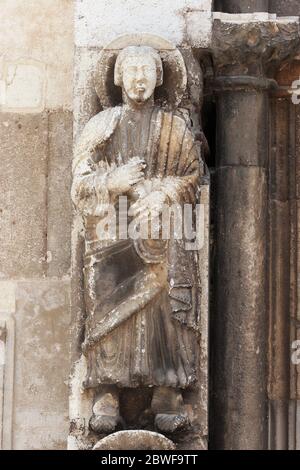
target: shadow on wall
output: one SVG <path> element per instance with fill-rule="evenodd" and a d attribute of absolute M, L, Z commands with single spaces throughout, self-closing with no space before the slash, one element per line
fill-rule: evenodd
<path fill-rule="evenodd" d="M 269 11 L 272 13 L 277 13 L 277 15 L 282 16 L 296 16 L 300 15 L 300 4 L 299 0 L 269 0 Z"/>
<path fill-rule="evenodd" d="M 276 13 L 280 16 L 296 16 L 300 15 L 300 4 L 299 0 L 214 0 L 214 11 L 221 11 L 229 13 L 249 13 L 257 11 L 268 11 L 271 13 Z"/>
<path fill-rule="evenodd" d="M 215 8 L 215 11 L 220 11 L 228 13 L 245 13 L 260 12 L 264 12 L 268 11 L 269 0 L 215 0 L 214 4 Z"/>

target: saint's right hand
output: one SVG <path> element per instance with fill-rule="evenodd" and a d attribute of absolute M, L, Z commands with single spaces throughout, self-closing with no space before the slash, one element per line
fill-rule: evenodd
<path fill-rule="evenodd" d="M 144 171 L 146 164 L 144 160 L 138 157 L 133 157 L 128 163 L 113 169 L 108 176 L 107 185 L 109 191 L 119 194 L 125 194 L 135 185 L 141 182 L 144 178 Z"/>

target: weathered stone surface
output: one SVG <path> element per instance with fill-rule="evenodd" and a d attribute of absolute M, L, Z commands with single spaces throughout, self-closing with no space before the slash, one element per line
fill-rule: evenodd
<path fill-rule="evenodd" d="M 269 382 L 268 389 L 270 401 L 270 413 L 269 417 L 270 435 L 270 448 L 279 450 L 299 448 L 299 403 L 297 403 L 300 388 L 299 373 L 299 365 L 293 363 L 293 355 L 295 351 L 292 343 L 299 338 L 299 256 L 299 139 L 300 119 L 299 106 L 294 105 L 289 92 L 292 82 L 299 79 L 299 60 L 297 56 L 293 61 L 286 64 L 277 71 L 276 79 L 280 87 L 272 93 L 270 112 L 270 207 L 270 265 L 269 269 L 270 291 L 269 316 L 270 320 L 269 353 Z M 286 5 L 287 11 L 291 11 L 289 2 L 279 2 Z"/>
<path fill-rule="evenodd" d="M 294 190 L 293 184 L 290 180 L 290 167 L 294 157 L 291 156 L 289 162 L 289 152 L 294 153 L 292 148 L 290 132 L 290 124 L 289 119 L 291 102 L 289 98 L 285 99 L 274 99 L 274 97 L 270 103 L 270 119 L 269 123 L 270 129 L 270 176 L 270 197 L 271 199 L 284 202 L 287 201 Z"/>
<path fill-rule="evenodd" d="M 289 397 L 289 379 L 290 345 L 289 330 L 290 326 L 287 320 L 287 313 L 290 307 L 289 299 L 290 267 L 289 259 L 290 253 L 290 208 L 289 201 L 284 202 L 278 201 L 270 201 L 270 232 L 271 236 L 269 273 L 270 285 L 270 304 L 269 309 L 270 315 L 271 335 L 270 354 L 269 398 L 273 400 L 286 400 L 287 404 Z"/>
<path fill-rule="evenodd" d="M 8 314 L 11 313 L 15 312 L 15 283 L 10 281 L 0 281 L 0 313 Z"/>
<path fill-rule="evenodd" d="M 217 128 L 217 199 L 216 222 L 217 232 L 215 304 L 217 310 L 212 335 L 216 350 L 213 359 L 213 445 L 218 448 L 237 449 L 252 449 L 267 448 L 267 337 L 267 254 L 271 255 L 272 286 L 270 299 L 271 319 L 275 320 L 271 327 L 276 344 L 270 351 L 276 355 L 273 367 L 273 389 L 280 398 L 272 404 L 272 419 L 278 413 L 274 429 L 274 435 L 278 445 L 287 445 L 283 435 L 287 431 L 283 418 L 287 403 L 280 400 L 285 394 L 284 377 L 287 372 L 287 330 L 282 327 L 283 313 L 288 311 L 288 296 L 283 293 L 288 282 L 289 272 L 286 259 L 289 255 L 288 234 L 281 230 L 281 223 L 288 231 L 289 224 L 287 202 L 290 190 L 290 178 L 286 161 L 293 146 L 293 137 L 289 142 L 288 107 L 283 101 L 278 107 L 282 111 L 274 118 L 271 114 L 270 128 L 275 127 L 271 140 L 271 161 L 268 167 L 268 107 L 267 97 L 263 90 L 275 85 L 264 74 L 271 76 L 282 61 L 295 55 L 299 46 L 299 22 L 297 18 L 278 18 L 267 13 L 239 14 L 215 13 L 214 19 L 212 47 L 217 78 L 215 83 L 218 91 Z M 268 168 L 270 173 L 270 195 L 274 200 L 270 206 L 271 234 L 270 252 L 267 252 L 267 200 L 266 181 Z M 244 2 L 230 2 L 231 7 L 248 7 Z"/>
<path fill-rule="evenodd" d="M 47 203 L 47 276 L 62 276 L 69 273 L 71 258 L 71 229 L 72 211 L 70 195 L 73 140 L 72 129 L 72 114 L 69 112 L 57 111 L 49 114 L 48 139 L 48 143 L 49 147 L 48 152 L 49 157 L 47 186 L 48 190 Z"/>
<path fill-rule="evenodd" d="M 230 13 L 242 13 L 263 12 L 268 12 L 268 0 L 216 0 L 216 10 L 225 12 Z"/>
<path fill-rule="evenodd" d="M 269 0 L 269 11 L 276 13 L 281 16 L 299 16 L 300 14 L 300 5 L 298 0 Z"/>
<path fill-rule="evenodd" d="M 0 34 L 0 79 L 4 96 L 1 103 L 4 111 L 23 108 L 25 112 L 37 112 L 37 107 L 55 109 L 61 107 L 72 109 L 72 69 L 73 47 L 73 14 L 74 2 L 70 0 L 27 0 L 26 4 L 21 0 L 2 0 L 1 7 L 3 18 Z M 7 74 L 8 68 L 17 72 L 15 75 Z M 7 103 L 5 97 L 7 89 Z"/>
<path fill-rule="evenodd" d="M 21 110 L 24 112 L 39 112 L 44 109 L 45 93 L 45 65 L 38 62 L 30 61 L 24 61 L 24 63 L 6 63 L 2 74 L 4 78 L 2 84 L 1 108 L 8 112 L 17 112 Z"/>
<path fill-rule="evenodd" d="M 300 159 L 300 111 L 299 106 L 293 106 L 294 116 L 292 112 L 291 114 L 292 120 L 294 117 L 295 127 L 295 140 L 292 140 L 292 148 L 294 152 L 294 156 L 292 165 L 291 170 L 291 198 L 293 197 L 299 201 L 300 199 L 300 163 L 299 165 Z M 300 316 L 300 311 L 299 314 Z"/>
<path fill-rule="evenodd" d="M 69 281 L 54 281 L 46 280 L 44 281 L 26 281 L 18 283 L 16 293 L 16 342 L 15 363 L 14 428 L 13 449 L 61 449 L 66 447 L 66 441 L 68 430 L 68 394 L 69 352 L 69 330 L 70 326 L 69 307 Z"/>
<path fill-rule="evenodd" d="M 1 114 L 0 119 L 1 165 L 0 183 L 1 187 L 0 204 L 0 222 L 1 226 L 0 235 L 1 246 L 0 263 L 0 277 L 20 278 L 42 276 L 45 272 L 45 267 L 47 220 L 46 204 L 47 188 L 48 123 L 48 114 L 29 115 Z"/>
<path fill-rule="evenodd" d="M 215 306 L 216 310 L 212 340 L 214 345 L 213 368 L 214 373 L 213 384 L 213 401 L 212 410 L 215 429 L 213 444 L 218 449 L 263 449 L 267 447 L 266 421 L 267 415 L 267 383 L 266 354 L 267 328 L 266 305 L 266 219 L 267 183 L 266 170 L 259 167 L 222 167 L 217 170 L 217 210 L 216 217 L 217 233 Z"/>
<path fill-rule="evenodd" d="M 73 107 L 74 111 L 73 115 L 74 119 L 73 127 L 74 133 L 74 141 L 76 142 L 85 125 L 91 117 L 98 113 L 101 109 L 100 103 L 95 88 L 94 80 L 95 76 L 95 72 L 101 51 L 101 48 L 90 48 L 78 47 L 75 49 L 74 62 L 75 73 L 74 76 L 74 96 Z"/>
<path fill-rule="evenodd" d="M 0 315 L 5 323 L 6 331 L 3 372 L 4 382 L 1 403 L 3 410 L 0 426 L 3 432 L 2 445 L 4 449 L 55 449 L 66 448 L 68 424 L 69 327 L 69 290 L 68 281 L 39 281 L 30 279 L 48 276 L 62 276 L 68 273 L 70 261 L 70 231 L 71 205 L 69 196 L 72 143 L 72 125 L 70 112 L 59 111 L 53 114 L 41 113 L 46 108 L 72 108 L 73 2 L 68 0 L 40 1 L 30 0 L 25 4 L 21 1 L 4 1 L 0 4 L 4 14 L 0 36 L 0 101 L 1 111 L 12 111 L 1 115 L 0 131 L 1 137 L 1 169 L 0 240 L 2 248 L 0 258 Z M 6 278 L 14 279 L 27 278 L 25 283 L 1 280 Z"/>
<path fill-rule="evenodd" d="M 267 139 L 267 124 L 264 111 L 267 104 L 267 95 L 263 93 L 258 93 L 255 91 L 242 92 L 244 91 L 227 91 L 218 93 L 217 133 L 216 139 L 217 151 L 217 164 L 223 166 L 237 165 L 266 167 L 267 161 L 267 153 L 265 147 Z M 248 125 L 240 126 L 245 118 Z M 226 119 L 226 126 L 222 125 Z"/>
<path fill-rule="evenodd" d="M 299 286 L 299 257 L 300 235 L 300 199 L 292 200 L 290 204 L 291 216 L 291 273 L 290 290 L 291 294 L 290 303 L 291 320 L 290 329 L 290 338 L 291 342 L 300 339 L 300 314 L 298 290 Z M 300 400 L 300 376 L 299 372 L 300 368 L 300 364 L 290 364 L 290 398 L 293 400 Z M 298 127 L 296 133 L 300 131 Z M 297 154 L 297 161 L 299 157 Z"/>
<path fill-rule="evenodd" d="M 101 440 L 94 446 L 93 450 L 175 450 L 176 448 L 173 442 L 162 435 L 154 432 L 139 430 L 134 430 L 130 431 L 120 431 L 109 436 Z"/>
<path fill-rule="evenodd" d="M 293 167 L 295 156 L 293 129 L 293 114 L 294 108 L 289 95 L 284 97 L 276 91 L 272 96 L 270 110 L 270 137 L 269 212 L 270 235 L 269 250 L 269 323 L 270 327 L 268 360 L 269 364 L 268 395 L 270 402 L 269 424 L 270 428 L 270 449 L 283 450 L 288 448 L 289 432 L 290 368 L 290 346 L 291 342 L 290 329 L 287 312 L 293 313 L 293 295 L 289 285 L 293 285 L 291 264 L 293 249 L 292 237 L 293 213 L 289 199 L 294 195 L 294 173 Z M 287 78 L 289 67 L 280 73 L 279 82 L 281 86 Z"/>
<path fill-rule="evenodd" d="M 217 74 L 228 76 L 249 75 L 256 77 L 261 77 L 265 71 L 270 72 L 284 60 L 296 53 L 299 47 L 300 42 L 299 29 L 299 21 L 297 17 L 285 18 L 277 18 L 266 13 L 260 13 L 249 15 L 239 15 L 220 13 L 215 13 L 213 26 L 211 47 L 213 52 L 214 62 Z"/>
<path fill-rule="evenodd" d="M 269 354 L 269 368 L 268 397 L 270 401 L 270 411 L 269 422 L 271 427 L 270 438 L 270 449 L 283 450 L 288 448 L 288 417 L 290 370 L 290 326 L 287 320 L 287 314 L 290 310 L 290 261 L 289 263 L 291 245 L 290 242 L 290 206 L 289 201 L 270 201 L 270 255 L 269 274 L 270 290 L 269 313 L 270 331 Z"/>
<path fill-rule="evenodd" d="M 1 300 L 0 305 L 0 405 L 1 409 L 0 414 L 0 449 L 12 449 L 12 434 L 13 422 L 12 424 L 13 410 L 14 382 L 14 368 L 15 360 L 14 356 L 15 328 L 15 324 L 14 317 L 16 304 L 15 299 L 15 292 L 16 286 L 14 282 L 8 281 L 0 281 L 0 296 Z"/>
<path fill-rule="evenodd" d="M 300 448 L 300 418 L 299 420 L 300 414 L 300 400 L 294 400 L 296 401 L 291 401 L 289 404 L 289 430 L 290 438 L 288 450 L 299 450 Z"/>
<path fill-rule="evenodd" d="M 148 33 L 162 35 L 176 45 L 182 44 L 186 39 L 186 23 L 191 20 L 189 35 L 197 40 L 197 46 L 207 47 L 210 38 L 211 18 L 204 12 L 211 11 L 212 0 L 166 0 L 162 2 L 157 0 L 144 0 L 137 2 L 133 0 L 121 0 L 113 3 L 108 0 L 97 2 L 93 0 L 76 0 L 75 33 L 75 44 L 79 46 L 100 47 L 105 45 L 119 35 L 130 33 Z M 196 14 L 196 18 L 202 21 L 195 38 L 195 27 L 193 17 L 193 9 Z"/>
<path fill-rule="evenodd" d="M 45 275 L 58 276 L 67 274 L 70 266 L 71 211 L 71 203 L 69 195 L 71 179 L 72 127 L 72 116 L 67 112 L 57 112 L 49 114 L 33 115 L 2 114 L 0 127 L 2 164 L 1 181 L 2 188 L 0 209 L 1 237 L 3 249 L 0 256 L 2 260 L 1 267 L 1 276 L 18 278 L 27 276 L 32 277 Z"/>
<path fill-rule="evenodd" d="M 126 426 L 151 430 L 157 428 L 166 433 L 177 431 L 176 440 L 180 449 L 207 448 L 207 343 L 208 323 L 207 319 L 208 263 L 208 189 L 201 186 L 201 201 L 204 205 L 204 218 L 199 229 L 205 232 L 199 261 L 194 252 L 186 252 L 181 261 L 169 261 L 169 265 L 178 263 L 177 271 L 172 276 L 172 289 L 176 290 L 176 276 L 191 271 L 194 281 L 191 286 L 182 280 L 180 284 L 187 288 L 191 287 L 193 300 L 187 310 L 185 323 L 178 317 L 177 323 L 170 317 L 165 317 L 165 327 L 155 327 L 161 348 L 158 353 L 152 332 L 152 323 L 156 325 L 160 311 L 168 312 L 169 298 L 164 296 L 168 281 L 164 267 L 165 253 L 163 246 L 158 260 L 154 255 L 147 240 L 136 243 L 129 239 L 126 243 L 132 254 L 125 262 L 122 258 L 128 251 L 116 252 L 115 264 L 107 263 L 106 272 L 102 272 L 102 240 L 96 240 L 89 224 L 93 217 L 102 218 L 102 205 L 110 200 L 110 194 L 122 195 L 155 182 L 159 174 L 161 186 L 148 190 L 145 196 L 129 197 L 129 205 L 138 199 L 163 204 L 165 190 L 171 202 L 180 200 L 180 182 L 189 186 L 189 203 L 195 204 L 195 185 L 201 184 L 204 173 L 201 163 L 199 175 L 197 171 L 200 155 L 194 144 L 195 138 L 188 120 L 180 119 L 169 127 L 166 121 L 161 122 L 151 113 L 158 113 L 165 120 L 165 111 L 154 92 L 164 79 L 171 92 L 178 93 L 175 102 L 179 103 L 185 92 L 186 78 L 184 61 L 173 45 L 160 49 L 157 36 L 147 35 L 137 42 L 136 34 L 120 37 L 121 47 L 116 41 L 105 48 L 101 57 L 111 52 L 115 54 L 114 61 L 97 69 L 96 91 L 105 109 L 89 121 L 76 145 L 73 167 L 72 199 L 85 223 L 84 262 L 84 287 L 80 278 L 78 266 L 80 262 L 79 237 L 74 233 L 73 257 L 73 275 L 80 284 L 74 291 L 73 309 L 82 327 L 85 312 L 85 330 L 80 334 L 78 326 L 76 332 L 75 362 L 72 375 L 70 403 L 71 433 L 69 444 L 72 448 L 83 448 L 92 443 L 96 436 L 117 430 L 125 417 Z M 76 135 L 94 106 L 92 68 L 97 58 L 96 51 L 79 48 L 78 53 L 87 59 L 81 72 L 81 60 L 75 60 L 79 70 L 76 74 Z M 143 394 L 143 389 L 151 386 L 149 400 L 142 400 L 142 408 L 134 407 L 134 418 L 130 413 L 124 391 Z M 190 366 L 195 363 L 195 371 L 186 372 L 185 356 L 180 353 L 185 338 L 167 339 L 175 327 L 190 338 L 187 345 Z M 131 282 L 134 273 L 134 287 L 116 305 L 114 297 L 123 282 Z M 112 103 L 103 99 L 111 96 L 115 87 L 123 88 L 123 104 L 120 92 L 119 106 L 112 107 Z M 181 172 L 181 159 L 183 155 L 196 165 L 186 175 Z M 153 147 L 153 127 L 159 124 L 157 138 L 168 150 L 161 156 L 161 146 Z M 99 157 L 87 171 L 83 168 L 97 147 L 101 148 Z M 124 350 L 110 363 L 101 348 L 108 348 L 114 356 L 116 348 Z M 107 311 L 100 296 L 107 295 L 113 287 Z M 182 383 L 175 366 L 179 362 L 187 381 Z M 117 237 L 117 243 L 109 239 L 104 243 L 113 250 L 122 242 Z M 85 307 L 80 319 L 81 299 L 80 292 L 85 289 Z M 90 196 L 81 190 L 91 185 L 96 185 Z M 93 265 L 86 265 L 90 249 L 96 250 L 91 259 Z M 95 175 L 100 178 L 103 171 L 107 173 L 107 180 L 93 181 Z M 114 166 L 115 155 L 123 155 L 123 161 Z M 200 291 L 195 288 L 200 277 L 202 299 L 197 300 Z M 143 87 L 136 81 L 137 73 L 143 80 Z M 84 394 L 77 389 L 84 380 Z M 80 342 L 83 338 L 82 351 L 85 357 L 80 357 Z M 149 324 L 148 310 L 154 311 Z M 169 162 L 167 167 L 163 164 L 166 154 Z M 173 74 L 172 86 L 166 79 Z M 176 377 L 176 384 L 169 381 L 171 376 Z M 107 87 L 97 86 L 102 79 Z M 151 161 L 148 149 L 154 149 Z M 116 51 L 121 51 L 115 65 Z M 174 353 L 169 346 L 176 342 Z M 165 74 L 162 74 L 162 60 L 165 66 Z M 99 322 L 104 313 L 108 319 Z M 195 69 L 194 83 L 199 78 Z M 152 123 L 150 130 L 148 120 L 151 115 Z M 156 378 L 157 370 L 160 375 L 159 384 Z M 171 159 L 179 162 L 171 166 Z M 132 67 L 124 68 L 129 62 Z M 180 301 L 186 303 L 185 296 Z"/>

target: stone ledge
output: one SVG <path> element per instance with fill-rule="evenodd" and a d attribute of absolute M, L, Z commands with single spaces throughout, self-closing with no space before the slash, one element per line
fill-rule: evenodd
<path fill-rule="evenodd" d="M 235 24 L 245 23 L 250 24 L 248 23 L 274 22 L 282 24 L 286 24 L 294 22 L 299 23 L 299 16 L 293 16 L 279 17 L 275 14 L 265 13 L 266 12 L 248 13 L 241 13 L 235 14 L 219 12 L 213 12 L 213 20 L 220 20 L 224 23 L 237 23 Z"/>

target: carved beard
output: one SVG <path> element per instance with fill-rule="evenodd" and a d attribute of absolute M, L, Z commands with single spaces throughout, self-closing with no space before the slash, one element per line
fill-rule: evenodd
<path fill-rule="evenodd" d="M 123 84 L 123 96 L 125 95 L 129 100 L 139 105 L 143 105 L 141 104 L 146 103 L 154 96 L 154 90 L 152 90 L 152 94 L 151 92 L 149 95 L 147 86 L 143 85 L 142 87 L 141 84 L 139 89 L 137 85 L 131 87 L 128 91 L 126 89 Z"/>
<path fill-rule="evenodd" d="M 135 89 L 131 95 L 131 96 L 127 93 L 126 93 L 130 100 L 135 102 L 138 104 L 142 104 L 147 102 L 151 97 L 151 94 L 150 97 L 145 98 L 146 93 L 146 89 L 145 88 L 142 90 Z"/>

